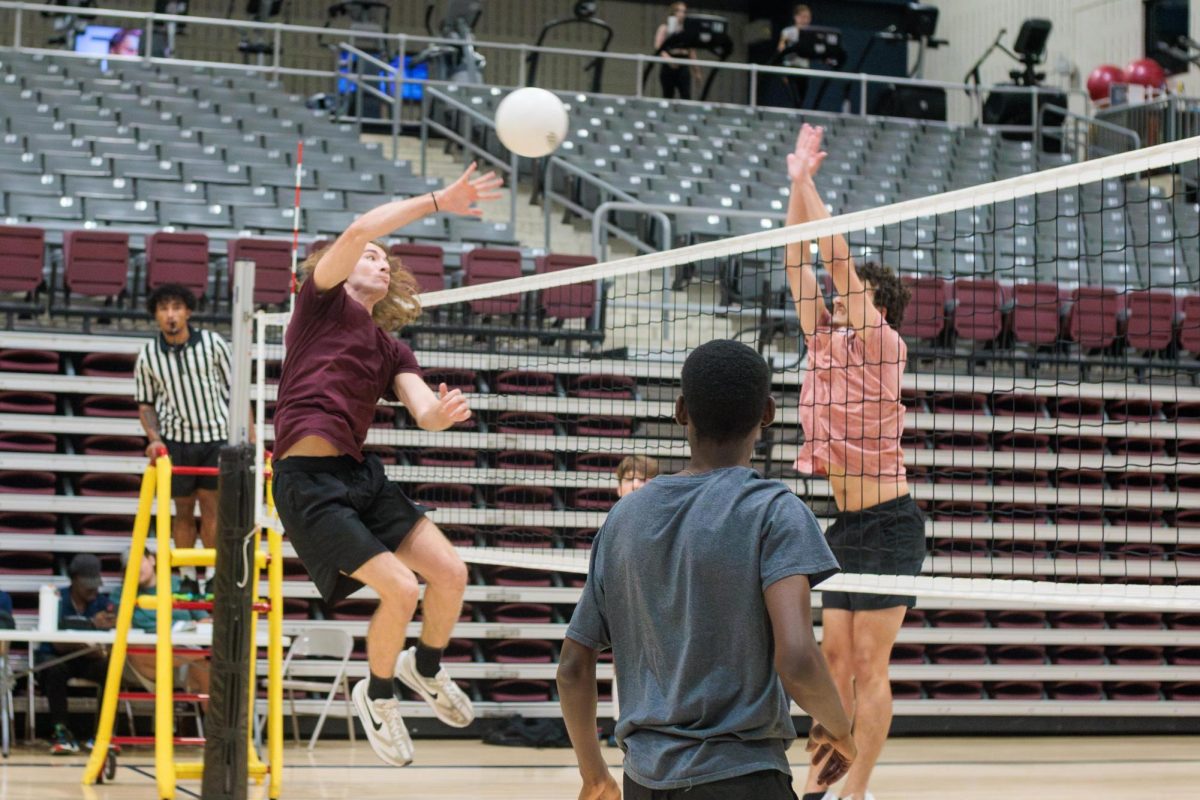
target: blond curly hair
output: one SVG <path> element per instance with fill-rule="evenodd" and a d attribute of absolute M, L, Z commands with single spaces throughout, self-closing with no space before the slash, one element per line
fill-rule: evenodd
<path fill-rule="evenodd" d="M 397 331 L 419 318 L 423 310 L 417 297 L 420 292 L 420 287 L 416 279 L 399 258 L 391 254 L 387 243 L 381 240 L 375 240 L 369 243 L 374 244 L 386 254 L 391 276 L 387 295 L 374 306 L 372 313 L 373 320 L 381 328 L 389 333 Z M 301 273 L 304 280 L 309 280 L 325 249 L 323 248 L 309 254 L 301 265 Z"/>

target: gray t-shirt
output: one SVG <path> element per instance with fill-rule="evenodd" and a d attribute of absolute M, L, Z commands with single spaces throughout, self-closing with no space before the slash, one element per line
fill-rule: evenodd
<path fill-rule="evenodd" d="M 680 789 L 770 769 L 790 774 L 785 751 L 796 735 L 789 713 L 789 700 L 775 670 L 772 634 L 763 592 L 777 580 L 803 573 L 814 586 L 839 568 L 810 509 L 781 482 L 764 479 L 748 467 L 729 467 L 698 475 L 660 476 L 616 504 L 595 540 L 588 578 L 566 636 L 596 651 L 612 647 L 622 708 L 616 732 L 625 754 L 624 771 L 637 783 L 656 790 Z"/>

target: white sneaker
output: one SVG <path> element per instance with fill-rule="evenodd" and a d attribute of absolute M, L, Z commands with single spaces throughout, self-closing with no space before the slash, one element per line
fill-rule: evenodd
<path fill-rule="evenodd" d="M 395 674 L 396 678 L 406 686 L 419 694 L 431 707 L 440 721 L 453 727 L 466 727 L 474 720 L 475 714 L 471 701 L 452 679 L 445 669 L 441 668 L 435 678 L 425 678 L 416 669 L 416 647 L 411 647 L 401 653 L 397 661 Z"/>
<path fill-rule="evenodd" d="M 373 700 L 368 697 L 367 690 L 369 679 L 363 679 L 356 683 L 351 692 L 353 702 L 374 752 L 385 762 L 397 766 L 408 766 L 413 760 L 414 746 L 401 715 L 399 701 L 393 697 Z"/>

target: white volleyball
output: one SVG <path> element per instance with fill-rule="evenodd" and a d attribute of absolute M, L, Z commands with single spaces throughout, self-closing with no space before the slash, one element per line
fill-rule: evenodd
<path fill-rule="evenodd" d="M 502 143 L 511 151 L 523 157 L 537 158 L 545 156 L 557 149 L 567 135 L 569 121 L 567 111 L 561 100 L 551 92 L 536 87 L 526 87 L 511 92 L 500 102 L 495 115 L 497 133 Z"/>

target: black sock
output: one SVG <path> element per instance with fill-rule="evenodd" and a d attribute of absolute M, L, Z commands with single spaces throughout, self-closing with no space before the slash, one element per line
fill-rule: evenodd
<path fill-rule="evenodd" d="M 821 790 L 819 791 L 806 793 L 802 795 L 801 800 L 823 800 L 826 794 L 826 790 Z"/>
<path fill-rule="evenodd" d="M 369 677 L 369 681 L 367 689 L 368 698 L 372 700 L 386 699 L 390 699 L 395 697 L 392 678 L 390 676 L 386 678 L 382 678 L 371 673 Z"/>
<path fill-rule="evenodd" d="M 437 648 L 429 647 L 418 640 L 415 653 L 416 667 L 419 674 L 427 678 L 435 678 L 440 669 L 440 664 L 444 648 Z"/>

